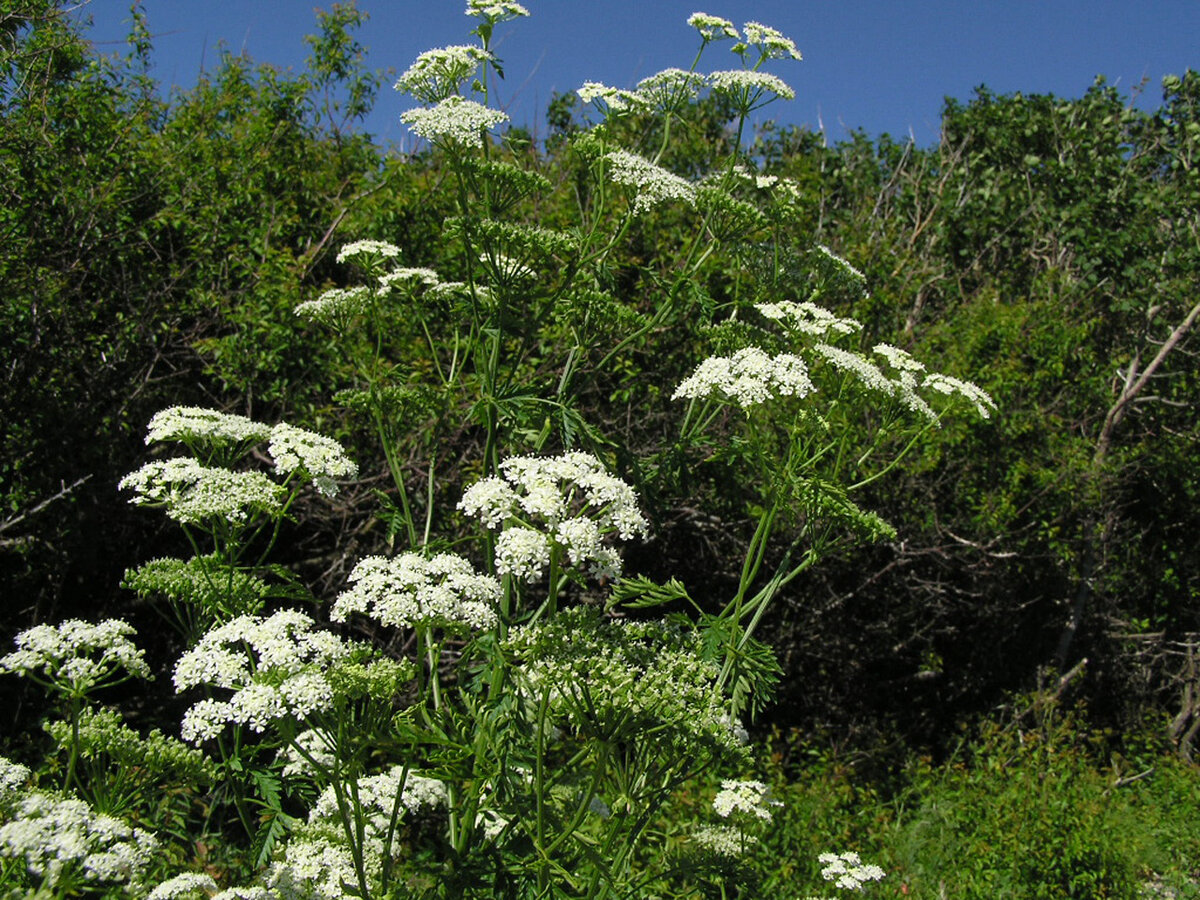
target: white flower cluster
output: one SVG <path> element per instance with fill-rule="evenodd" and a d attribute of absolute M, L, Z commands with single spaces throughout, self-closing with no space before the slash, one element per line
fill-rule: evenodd
<path fill-rule="evenodd" d="M 206 898 L 217 892 L 217 884 L 209 874 L 188 872 L 180 874 L 160 884 L 152 890 L 146 900 L 178 900 L 200 896 Z"/>
<path fill-rule="evenodd" d="M 869 390 L 891 396 L 895 393 L 894 385 L 876 365 L 862 355 L 823 343 L 817 343 L 812 346 L 814 351 L 834 367 L 855 377 Z"/>
<path fill-rule="evenodd" d="M 326 290 L 316 299 L 303 302 L 294 308 L 294 315 L 327 324 L 335 324 L 368 308 L 371 297 L 371 291 L 363 285 L 349 288 L 334 288 Z"/>
<path fill-rule="evenodd" d="M 44 888 L 53 889 L 64 876 L 70 873 L 87 881 L 138 883 L 158 847 L 158 841 L 151 833 L 131 826 L 112 816 L 97 814 L 83 800 L 62 798 L 41 792 L 31 792 L 19 800 L 10 821 L 0 826 L 0 856 L 11 859 L 22 859 L 28 871 L 40 879 Z"/>
<path fill-rule="evenodd" d="M 184 740 L 197 744 L 220 733 L 227 724 L 242 724 L 259 733 L 272 721 L 291 715 L 299 719 L 329 708 L 333 702 L 333 689 L 325 674 L 330 666 L 348 657 L 355 648 L 331 632 L 314 631 L 315 621 L 300 612 L 285 609 L 269 617 L 241 616 L 211 631 L 179 659 L 175 667 L 174 682 L 177 693 L 201 684 L 235 691 L 228 701 L 205 699 L 193 705 L 185 714 L 181 731 Z"/>
<path fill-rule="evenodd" d="M 445 806 L 448 802 L 448 793 L 443 782 L 416 774 L 400 764 L 383 773 L 359 779 L 356 784 L 357 798 L 369 837 L 382 842 L 390 828 L 394 808 L 398 802 L 402 814 L 415 815 L 422 811 Z M 316 824 L 322 820 L 336 822 L 340 820 L 340 813 L 334 788 L 330 786 L 325 789 L 310 812 L 309 823 Z"/>
<path fill-rule="evenodd" d="M 728 818 L 734 812 L 771 822 L 773 815 L 771 807 L 779 807 L 783 805 L 780 801 L 769 800 L 769 788 L 761 782 L 752 780 L 722 780 L 721 789 L 716 795 L 713 801 L 713 807 L 716 813 L 723 818 Z"/>
<path fill-rule="evenodd" d="M 631 91 L 607 86 L 597 82 L 587 81 L 577 92 L 583 103 L 603 103 L 609 112 L 623 112 L 646 105 L 646 99 L 635 91 Z"/>
<path fill-rule="evenodd" d="M 359 896 L 350 886 L 357 884 L 357 874 L 354 863 L 354 857 L 338 829 L 301 829 L 292 836 L 285 845 L 283 859 L 274 861 L 266 880 L 269 887 L 257 896 L 246 895 L 245 900 L 334 900 Z M 380 854 L 369 850 L 363 854 L 363 863 L 372 884 L 378 880 L 382 862 Z M 221 895 L 211 900 L 225 900 Z"/>
<path fill-rule="evenodd" d="M 725 825 L 706 825 L 695 828 L 690 836 L 692 841 L 712 853 L 728 857 L 742 856 L 748 847 L 759 842 L 756 837 L 744 833 L 740 827 Z"/>
<path fill-rule="evenodd" d="M 836 334 L 848 334 L 861 330 L 861 323 L 854 319 L 837 317 L 827 310 L 810 302 L 779 301 L 781 302 L 756 304 L 755 308 L 766 318 L 782 322 L 786 328 L 794 332 L 815 337 L 823 337 L 832 332 Z"/>
<path fill-rule="evenodd" d="M 818 860 L 824 867 L 821 873 L 824 879 L 835 883 L 836 887 L 846 890 L 861 891 L 865 883 L 883 879 L 886 874 L 879 866 L 871 864 L 863 864 L 858 854 L 853 851 L 840 854 L 824 853 L 819 855 Z"/>
<path fill-rule="evenodd" d="M 413 132 L 431 142 L 443 141 L 466 146 L 483 147 L 483 133 L 510 119 L 505 113 L 457 96 L 451 96 L 432 107 L 409 110 L 401 115 L 401 120 L 410 126 Z"/>
<path fill-rule="evenodd" d="M 225 444 L 256 443 L 266 438 L 270 432 L 269 426 L 257 423 L 244 416 L 224 413 L 215 410 L 195 407 L 172 407 L 160 411 L 151 418 L 145 440 L 147 445 L 157 442 L 172 441 L 187 443 L 198 441 L 218 445 Z"/>
<path fill-rule="evenodd" d="M 744 39 L 745 43 L 752 46 L 757 46 L 764 57 L 772 59 L 789 58 L 796 60 L 801 60 L 802 56 L 793 41 L 787 38 L 775 29 L 756 22 L 748 22 L 743 25 Z"/>
<path fill-rule="evenodd" d="M 380 276 L 378 280 L 380 288 L 385 291 L 413 282 L 417 282 L 428 286 L 437 285 L 440 280 L 436 271 L 426 267 L 402 267 Z"/>
<path fill-rule="evenodd" d="M 331 736 L 327 733 L 316 729 L 306 729 L 298 734 L 292 743 L 279 751 L 278 758 L 285 763 L 281 774 L 285 778 L 316 775 L 314 764 L 331 771 L 337 762 Z"/>
<path fill-rule="evenodd" d="M 276 472 L 286 475 L 299 470 L 311 478 L 318 491 L 326 496 L 332 496 L 338 493 L 334 478 L 354 478 L 358 472 L 357 465 L 347 456 L 343 447 L 337 442 L 314 432 L 280 422 L 271 429 L 268 451 L 274 459 Z"/>
<path fill-rule="evenodd" d="M 918 374 L 925 369 L 925 365 L 903 350 L 882 342 L 872 349 L 875 354 L 883 357 L 894 374 L 892 381 L 895 396 L 910 410 L 923 416 L 931 421 L 937 421 L 937 414 L 918 393 Z"/>
<path fill-rule="evenodd" d="M 42 676 L 50 683 L 78 695 L 98 686 L 123 680 L 120 670 L 137 677 L 152 678 L 151 672 L 142 652 L 129 638 L 137 632 L 127 623 L 118 619 L 110 619 L 95 624 L 73 619 L 54 626 L 41 624 L 18 634 L 15 640 L 18 649 L 0 659 L 0 669 L 20 675 Z"/>
<path fill-rule="evenodd" d="M 494 60 L 493 54 L 476 45 L 455 45 L 423 52 L 394 84 L 395 89 L 409 94 L 424 103 L 436 103 L 458 94 L 462 82 L 476 75 L 481 63 Z"/>
<path fill-rule="evenodd" d="M 715 395 L 732 401 L 744 409 L 780 396 L 804 397 L 814 390 L 806 365 L 799 357 L 789 354 L 782 354 L 772 357 L 758 347 L 748 347 L 737 351 L 730 357 L 716 356 L 710 357 L 701 362 L 693 373 L 678 386 L 672 399 L 701 399 Z"/>
<path fill-rule="evenodd" d="M 996 410 L 997 406 L 991 396 L 972 382 L 963 381 L 956 378 L 938 373 L 931 373 L 922 381 L 922 387 L 947 395 L 957 394 L 963 397 L 973 404 L 981 418 L 986 419 L 990 418 L 991 412 Z"/>
<path fill-rule="evenodd" d="M 604 537 L 616 533 L 623 541 L 648 534 L 648 524 L 638 506 L 636 493 L 626 482 L 607 473 L 602 463 L 592 454 L 573 451 L 556 457 L 511 457 L 500 464 L 500 476 L 487 477 L 468 488 L 457 508 L 479 519 L 490 529 L 503 529 L 496 542 L 496 570 L 532 581 L 537 579 L 548 562 L 554 545 L 563 549 L 571 565 L 578 567 L 588 565 L 593 574 L 612 577 L 620 573 L 621 563 L 615 551 L 602 543 Z"/>
<path fill-rule="evenodd" d="M 224 519 L 236 523 L 247 522 L 251 511 L 274 515 L 281 513 L 285 490 L 261 472 L 236 472 L 225 468 L 204 466 L 194 458 L 181 457 L 147 463 L 141 469 L 124 477 L 119 484 L 120 488 L 135 491 L 132 504 L 164 507 L 169 517 L 185 524 L 201 523 L 213 519 Z"/>
<path fill-rule="evenodd" d="M 349 259 L 364 257 L 369 260 L 397 258 L 401 250 L 391 243 L 377 240 L 364 239 L 352 242 L 342 246 L 337 255 L 336 259 L 338 263 L 342 263 Z"/>
<path fill-rule="evenodd" d="M 917 391 L 925 391 L 949 395 L 959 394 L 973 404 L 981 418 L 988 419 L 997 406 L 990 396 L 975 384 L 938 373 L 927 373 L 923 378 L 919 377 L 926 367 L 906 352 L 887 344 L 875 345 L 874 354 L 881 355 L 896 375 L 890 379 L 878 366 L 862 355 L 818 342 L 812 349 L 836 368 L 855 376 L 868 390 L 898 399 L 902 404 L 931 421 L 937 421 L 937 413 Z"/>
<path fill-rule="evenodd" d="M 10 796 L 24 785 L 31 778 L 31 772 L 28 767 L 12 761 L 0 755 L 0 796 Z"/>
<path fill-rule="evenodd" d="M 698 73 L 677 68 L 668 68 L 641 80 L 637 86 L 637 92 L 646 104 L 661 110 L 674 110 L 684 103 L 694 99 L 705 85 L 705 77 Z"/>
<path fill-rule="evenodd" d="M 701 12 L 695 12 L 688 18 L 687 24 L 697 30 L 706 42 L 725 39 L 738 39 L 739 35 L 732 22 L 726 19 Z"/>
<path fill-rule="evenodd" d="M 498 280 L 502 282 L 519 281 L 535 281 L 537 276 L 533 269 L 517 260 L 503 254 L 494 252 L 479 254 L 480 262 L 490 266 L 494 271 Z"/>
<path fill-rule="evenodd" d="M 605 154 L 604 159 L 608 162 L 610 179 L 615 183 L 637 190 L 633 208 L 635 214 L 643 213 L 654 206 L 672 200 L 680 200 L 692 206 L 695 202 L 695 188 L 682 178 L 635 154 L 622 150 L 616 150 Z"/>
<path fill-rule="evenodd" d="M 765 72 L 743 69 L 713 72 L 708 75 L 708 83 L 714 91 L 726 94 L 746 105 L 755 103 L 763 93 L 772 94 L 787 101 L 795 98 L 795 91 L 778 77 Z"/>
<path fill-rule="evenodd" d="M 466 15 L 484 18 L 494 23 L 506 21 L 521 17 L 526 17 L 530 15 L 529 11 L 522 5 L 511 0 L 468 0 Z"/>
<path fill-rule="evenodd" d="M 348 578 L 355 586 L 340 595 L 332 606 L 331 619 L 344 622 L 353 612 L 367 615 L 384 625 L 406 627 L 422 624 L 446 628 L 466 627 L 480 629 L 493 628 L 497 619 L 495 609 L 501 597 L 501 586 L 495 578 L 477 573 L 465 558 L 443 552 L 428 559 L 416 553 L 405 553 L 393 558 L 374 556 L 360 560 Z"/>

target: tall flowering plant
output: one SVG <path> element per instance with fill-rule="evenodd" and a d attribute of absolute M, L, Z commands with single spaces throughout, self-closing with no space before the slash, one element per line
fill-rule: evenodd
<path fill-rule="evenodd" d="M 418 104 L 401 116 L 445 171 L 457 214 L 445 222 L 443 262 L 437 268 L 404 263 L 419 250 L 372 237 L 343 245 L 336 260 L 362 283 L 325 290 L 294 308 L 301 325 L 337 334 L 355 381 L 336 396 L 370 423 L 390 485 L 377 493 L 389 534 L 353 565 L 336 597 L 309 597 L 269 560 L 302 491 L 329 497 L 360 472 L 340 443 L 312 431 L 194 407 L 166 409 L 150 422 L 147 444 L 177 447 L 120 482 L 136 505 L 160 510 L 181 527 L 194 556 L 151 562 L 128 574 L 127 583 L 177 624 L 186 645 L 170 676 L 185 709 L 174 753 L 217 808 L 227 798 L 250 843 L 245 879 L 188 865 L 162 866 L 150 897 L 629 897 L 687 891 L 693 877 L 725 896 L 736 887 L 736 856 L 751 852 L 775 805 L 766 784 L 725 778 L 712 803 L 717 822 L 696 825 L 681 845 L 655 826 L 676 793 L 708 772 L 738 773 L 752 756 L 742 718 L 766 702 L 779 666 L 754 633 L 774 598 L 836 542 L 885 535 L 891 527 L 858 504 L 856 495 L 895 465 L 958 398 L 986 417 L 994 406 L 979 387 L 931 371 L 899 347 L 862 347 L 859 322 L 836 311 L 866 291 L 863 275 L 825 248 L 812 248 L 792 281 L 782 252 L 801 197 L 794 182 L 760 172 L 741 144 L 752 114 L 794 91 L 767 67 L 801 57 L 792 40 L 764 25 L 693 14 L 700 45 L 690 68 L 660 71 L 627 90 L 588 82 L 577 93 L 600 122 L 575 134 L 565 152 L 576 177 L 571 221 L 529 221 L 554 184 L 497 134 L 508 118 L 490 103 L 493 79 L 504 71 L 492 44 L 497 25 L 528 15 L 519 3 L 470 0 L 476 42 L 423 52 L 395 85 Z M 664 584 L 626 572 L 622 548 L 654 534 L 644 489 L 669 483 L 672 468 L 732 458 L 755 511 L 734 595 L 694 599 L 677 579 Z M 640 460 L 586 413 L 588 398 L 636 371 L 632 357 L 697 316 L 710 328 L 711 356 L 683 342 L 693 372 L 667 388 L 679 430 L 660 451 Z M 89 729 L 113 728 L 85 711 L 88 694 L 140 669 L 140 658 L 116 625 L 103 642 L 66 652 L 59 632 L 28 633 L 0 666 L 40 679 L 75 704 L 61 733 L 71 752 L 64 787 L 97 801 L 117 796 L 78 774 Z M 732 136 L 700 172 L 669 169 L 673 140 L 703 97 L 732 109 Z M 681 245 L 642 275 L 644 303 L 621 298 L 616 274 L 626 250 L 672 216 L 685 223 Z M 877 877 L 849 854 L 828 863 L 847 886 Z M 729 41 L 736 67 L 705 73 L 698 66 L 712 45 Z M 707 287 L 719 253 L 730 277 L 720 300 Z M 0 849 L 39 878 L 45 867 L 32 852 Z M 130 863 L 115 874 L 141 886 L 146 865 Z M 32 820 L 56 813 L 41 800 L 16 813 Z M 691 603 L 696 614 L 653 615 L 656 608 Z M 150 845 L 112 826 L 127 844 Z"/>

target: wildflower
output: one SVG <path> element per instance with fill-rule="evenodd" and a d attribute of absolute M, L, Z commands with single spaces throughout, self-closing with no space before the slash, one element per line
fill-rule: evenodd
<path fill-rule="evenodd" d="M 749 108 L 765 93 L 787 100 L 795 99 L 795 91 L 778 77 L 764 72 L 743 69 L 713 72 L 708 77 L 709 84 L 714 91 L 729 95 L 742 106 Z"/>
<path fill-rule="evenodd" d="M 137 883 L 158 848 L 158 841 L 151 833 L 131 826 L 111 816 L 98 814 L 81 800 L 61 798 L 44 792 L 30 792 L 18 802 L 11 819 L 0 826 L 0 857 L 23 860 L 26 868 L 41 881 L 42 887 L 52 889 L 69 873 L 77 873 L 88 881 Z"/>
<path fill-rule="evenodd" d="M 448 143 L 479 147 L 483 146 L 483 133 L 508 120 L 508 116 L 502 112 L 453 95 L 430 108 L 413 109 L 401 115 L 401 120 L 410 125 L 414 133 L 432 142 L 444 141 Z"/>
<path fill-rule="evenodd" d="M 501 475 L 485 478 L 468 488 L 458 506 L 468 515 L 479 518 L 489 530 L 504 529 L 496 541 L 496 563 L 498 571 L 531 580 L 538 578 L 550 557 L 552 547 L 563 548 L 570 563 L 578 567 L 588 565 L 595 575 L 608 575 L 620 572 L 619 557 L 601 541 L 612 533 L 624 540 L 648 534 L 648 525 L 638 506 L 636 493 L 627 483 L 607 473 L 599 460 L 591 454 L 574 452 L 555 457 L 510 457 L 500 464 Z"/>
<path fill-rule="evenodd" d="M 948 395 L 957 394 L 963 397 L 973 404 L 981 418 L 989 419 L 992 411 L 996 410 L 997 406 L 989 394 L 973 383 L 960 380 L 943 374 L 931 373 L 922 382 L 921 387 L 929 389 L 939 393 Z"/>
<path fill-rule="evenodd" d="M 301 718 L 331 708 L 335 694 L 327 676 L 330 668 L 350 656 L 354 646 L 331 633 L 314 630 L 314 621 L 298 611 L 282 610 L 269 617 L 241 616 L 210 631 L 175 664 L 174 683 L 177 692 L 203 684 L 235 691 L 227 702 L 208 698 L 195 703 L 185 714 L 181 736 L 188 742 L 195 743 L 217 736 L 226 724 L 243 724 L 260 733 L 275 720 L 291 715 Z"/>
<path fill-rule="evenodd" d="M 781 802 L 770 800 L 767 786 L 758 781 L 723 780 L 719 791 L 713 801 L 713 807 L 717 814 L 723 818 L 728 818 L 732 813 L 736 812 L 771 822 L 772 816 L 771 807 L 783 806 Z"/>
<path fill-rule="evenodd" d="M 840 318 L 827 310 L 810 302 L 779 301 L 781 302 L 756 304 L 755 308 L 766 318 L 782 322 L 788 329 L 799 333 L 816 337 L 823 337 L 832 332 L 836 334 L 849 334 L 861 329 L 861 323 L 851 318 Z"/>
<path fill-rule="evenodd" d="M 790 354 L 782 354 L 772 357 L 759 348 L 749 347 L 735 352 L 731 357 L 713 356 L 701 362 L 691 376 L 680 383 L 672 398 L 700 399 L 715 395 L 732 401 L 744 409 L 779 396 L 803 397 L 815 390 L 804 363 L 800 358 Z"/>
<path fill-rule="evenodd" d="M 214 444 L 226 444 L 255 443 L 266 438 L 270 430 L 269 426 L 257 423 L 244 416 L 222 413 L 215 410 L 195 407 L 171 407 L 154 414 L 149 423 L 145 441 L 147 445 L 163 441 L 177 441 L 190 444 L 196 440 Z"/>
<path fill-rule="evenodd" d="M 127 623 L 118 619 L 110 619 L 94 624 L 72 618 L 56 626 L 40 624 L 17 635 L 15 641 L 18 649 L 0 659 L 0 669 L 36 680 L 77 696 L 97 688 L 117 684 L 132 676 L 150 679 L 152 675 L 143 653 L 129 638 L 137 632 Z"/>
<path fill-rule="evenodd" d="M 886 874 L 878 865 L 863 864 L 858 854 L 852 851 L 840 854 L 824 853 L 819 855 L 818 859 L 824 866 L 821 873 L 824 880 L 835 882 L 837 887 L 846 890 L 861 891 L 864 883 L 881 880 Z"/>
<path fill-rule="evenodd" d="M 408 267 L 396 269 L 379 277 L 378 282 L 381 289 L 385 291 L 412 282 L 416 282 L 430 286 L 439 284 L 439 276 L 433 269 L 422 267 Z"/>
<path fill-rule="evenodd" d="M 24 785 L 31 778 L 31 772 L 29 768 L 21 764 L 14 762 L 0 755 L 0 796 L 10 796 Z"/>
<path fill-rule="evenodd" d="M 688 18 L 687 24 L 697 30 L 706 43 L 727 38 L 738 39 L 739 35 L 732 22 L 723 18 L 696 11 Z"/>
<path fill-rule="evenodd" d="M 263 900 L 275 900 L 280 897 L 297 898 L 320 898 L 324 900 L 354 896 L 346 891 L 347 886 L 358 883 L 354 859 L 339 826 L 338 830 L 327 828 L 312 828 L 302 829 L 290 838 L 284 848 L 283 859 L 274 861 L 267 877 L 267 889 L 261 896 Z M 363 862 L 373 881 L 377 878 L 382 864 L 380 850 L 370 846 L 363 854 Z M 256 897 L 246 900 L 260 900 Z"/>
<path fill-rule="evenodd" d="M 496 621 L 495 608 L 501 597 L 501 585 L 491 576 L 478 574 L 467 560 L 454 554 L 442 553 L 428 559 L 416 553 L 405 553 L 393 558 L 367 557 L 356 565 L 348 579 L 355 586 L 339 595 L 330 614 L 333 621 L 344 621 L 353 613 L 368 615 L 386 626 L 412 627 L 418 624 L 455 629 L 462 627 L 485 629 L 493 627 Z"/>
<path fill-rule="evenodd" d="M 198 895 L 207 897 L 216 892 L 217 886 L 213 878 L 205 873 L 194 873 L 190 872 L 180 874 L 160 884 L 149 893 L 147 900 L 177 900 Z"/>
<path fill-rule="evenodd" d="M 343 246 L 337 255 L 336 259 L 339 264 L 353 258 L 364 257 L 369 260 L 394 258 L 400 255 L 400 249 L 389 242 L 374 240 L 358 240 Z"/>
<path fill-rule="evenodd" d="M 382 774 L 360 778 L 357 782 L 357 795 L 368 830 L 374 832 L 372 836 L 380 839 L 389 832 L 394 806 L 398 800 L 401 811 L 411 814 L 444 806 L 448 803 L 448 793 L 443 782 L 411 772 L 405 766 L 397 765 Z M 314 824 L 323 819 L 336 820 L 341 817 L 334 788 L 330 786 L 322 792 L 309 814 L 309 823 Z"/>
<path fill-rule="evenodd" d="M 324 291 L 317 299 L 303 302 L 294 308 L 294 315 L 328 324 L 334 324 L 350 316 L 363 312 L 370 305 L 371 291 L 363 285 L 347 289 L 335 288 Z"/>
<path fill-rule="evenodd" d="M 740 827 L 725 825 L 708 825 L 695 828 L 690 835 L 692 841 L 706 850 L 719 856 L 736 857 L 743 855 L 748 847 L 759 842 L 756 837 L 744 834 Z"/>
<path fill-rule="evenodd" d="M 549 562 L 551 547 L 549 538 L 541 532 L 526 527 L 512 527 L 504 530 L 496 540 L 495 553 L 496 570 L 501 574 L 510 574 L 517 578 L 532 582 L 541 577 L 543 569 Z"/>
<path fill-rule="evenodd" d="M 679 200 L 692 205 L 695 201 L 695 190 L 687 181 L 635 154 L 622 150 L 616 150 L 605 154 L 604 159 L 608 162 L 610 179 L 615 183 L 634 188 L 637 192 L 633 208 L 635 214 L 642 213 L 660 203 L 671 200 Z"/>
<path fill-rule="evenodd" d="M 233 523 L 245 523 L 253 512 L 274 516 L 282 513 L 285 490 L 260 472 L 235 472 L 224 468 L 204 466 L 194 458 L 182 457 L 146 463 L 141 469 L 124 477 L 119 484 L 120 488 L 133 490 L 136 495 L 130 502 L 136 505 L 160 506 L 165 508 L 169 517 L 186 524 L 200 523 L 213 519 L 224 519 Z"/>
<path fill-rule="evenodd" d="M 705 82 L 704 76 L 698 73 L 676 68 L 669 68 L 641 80 L 637 86 L 637 92 L 644 102 L 661 110 L 673 110 L 695 98 L 704 86 Z"/>
<path fill-rule="evenodd" d="M 827 247 L 823 245 L 817 245 L 815 249 L 818 254 L 837 268 L 854 280 L 865 284 L 866 277 L 863 273 L 843 258 L 834 253 Z"/>
<path fill-rule="evenodd" d="M 314 764 L 331 772 L 338 761 L 330 734 L 314 729 L 306 729 L 298 734 L 293 742 L 279 752 L 279 759 L 285 763 L 281 773 L 284 778 L 315 775 Z"/>
<path fill-rule="evenodd" d="M 424 103 L 438 103 L 456 95 L 462 82 L 475 75 L 481 63 L 496 59 L 490 52 L 474 45 L 456 45 L 427 51 L 419 55 L 410 68 L 403 73 L 395 83 L 395 89 L 409 94 Z"/>
<path fill-rule="evenodd" d="M 867 389 L 891 396 L 894 392 L 893 384 L 874 364 L 859 354 L 848 351 L 823 343 L 818 343 L 813 346 L 814 351 L 837 369 L 854 375 Z"/>
<path fill-rule="evenodd" d="M 338 490 L 334 478 L 354 478 L 358 472 L 357 466 L 346 454 L 344 449 L 338 442 L 313 432 L 280 422 L 272 428 L 268 450 L 274 460 L 276 472 L 285 476 L 299 470 L 312 479 L 319 492 L 327 496 L 333 496 Z"/>
<path fill-rule="evenodd" d="M 588 81 L 576 91 L 583 103 L 603 103 L 610 113 L 628 111 L 647 104 L 646 98 L 636 92 L 607 86 L 597 82 Z"/>
<path fill-rule="evenodd" d="M 785 37 L 777 30 L 756 22 L 746 22 L 743 27 L 745 45 L 758 47 L 764 59 L 772 59 L 789 58 L 796 60 L 801 60 L 802 56 L 792 40 Z M 733 50 L 738 51 L 737 45 Z"/>
<path fill-rule="evenodd" d="M 468 0 L 466 15 L 484 18 L 496 23 L 530 15 L 529 11 L 521 4 L 507 0 Z"/>

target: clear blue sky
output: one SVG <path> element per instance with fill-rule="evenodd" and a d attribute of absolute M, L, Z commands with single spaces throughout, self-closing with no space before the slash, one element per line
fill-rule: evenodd
<path fill-rule="evenodd" d="M 690 65 L 699 41 L 685 19 L 698 10 L 742 23 L 751 19 L 776 28 L 795 41 L 805 60 L 774 62 L 769 69 L 796 89 L 796 100 L 769 106 L 766 114 L 779 121 L 824 128 L 831 141 L 845 137 L 851 128 L 903 137 L 911 133 L 922 146 L 937 141 L 943 97 L 969 98 L 975 85 L 985 84 L 996 92 L 1052 93 L 1065 97 L 1079 97 L 1101 73 L 1127 95 L 1148 78 L 1138 106 L 1154 109 L 1161 99 L 1161 77 L 1200 66 L 1200 0 L 916 0 L 808 0 L 523 0 L 532 16 L 499 26 L 493 43 L 507 70 L 498 98 L 516 122 L 544 135 L 544 109 L 553 92 L 573 90 L 589 79 L 624 88 L 665 67 Z M 280 67 L 302 68 L 308 50 L 302 37 L 315 29 L 314 0 L 141 0 L 155 43 L 155 76 L 166 85 L 192 86 L 202 68 L 216 66 L 219 44 Z M 466 42 L 474 20 L 464 15 L 465 0 L 358 0 L 371 19 L 359 33 L 371 67 L 400 72 L 424 49 Z M 91 35 L 102 49 L 119 49 L 131 0 L 90 0 L 82 10 L 95 21 Z M 412 144 L 398 116 L 414 102 L 390 89 L 392 77 L 365 128 L 380 139 Z M 704 71 L 737 67 L 726 43 L 710 46 L 700 67 Z"/>

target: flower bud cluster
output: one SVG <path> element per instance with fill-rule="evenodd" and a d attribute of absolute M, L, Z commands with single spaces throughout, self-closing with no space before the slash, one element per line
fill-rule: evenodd
<path fill-rule="evenodd" d="M 585 607 L 565 610 L 549 620 L 512 629 L 504 646 L 517 662 L 517 684 L 533 698 L 545 696 L 552 719 L 585 734 L 603 734 L 605 740 L 637 740 L 652 732 L 663 752 L 684 755 L 726 755 L 739 757 L 746 752 L 715 688 L 720 668 L 703 658 L 699 635 L 663 622 L 604 621 L 596 611 Z"/>

